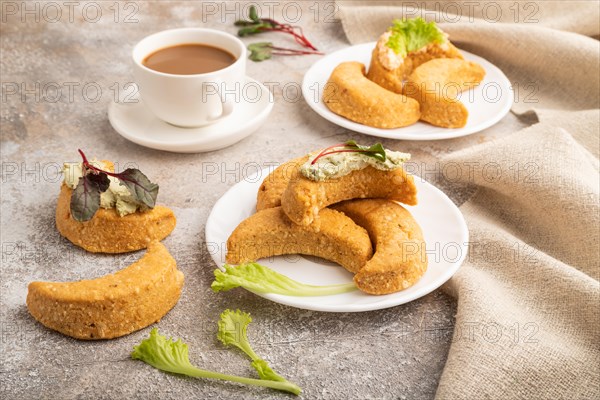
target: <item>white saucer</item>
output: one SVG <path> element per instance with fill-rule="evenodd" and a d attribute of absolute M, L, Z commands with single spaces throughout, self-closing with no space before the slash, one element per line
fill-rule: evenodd
<path fill-rule="evenodd" d="M 246 76 L 246 80 L 240 99 L 232 114 L 220 121 L 207 126 L 196 128 L 182 128 L 171 125 L 159 119 L 147 109 L 143 101 L 139 99 L 137 103 L 111 103 L 108 110 L 108 118 L 113 128 L 123 137 L 137 144 L 154 149 L 183 153 L 191 153 L 213 151 L 229 146 L 248 136 L 258 129 L 269 115 L 273 107 L 273 97 L 270 91 L 261 83 Z"/>

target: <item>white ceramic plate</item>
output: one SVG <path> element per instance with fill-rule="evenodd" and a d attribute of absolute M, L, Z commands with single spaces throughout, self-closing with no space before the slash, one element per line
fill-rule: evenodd
<path fill-rule="evenodd" d="M 250 135 L 262 125 L 270 113 L 273 107 L 273 97 L 270 91 L 259 82 L 247 77 L 244 86 L 244 91 L 232 114 L 222 120 L 207 126 L 196 128 L 183 128 L 171 125 L 159 119 L 147 108 L 141 99 L 136 103 L 120 103 L 112 102 L 109 107 L 108 114 L 109 120 L 114 129 L 123 137 L 137 144 L 154 149 L 183 153 L 192 153 L 214 151 L 231 145 Z"/>
<path fill-rule="evenodd" d="M 452 129 L 436 127 L 421 121 L 406 127 L 394 129 L 383 129 L 371 127 L 351 121 L 332 112 L 326 107 L 322 100 L 323 90 L 331 73 L 336 66 L 345 61 L 357 61 L 363 63 L 368 68 L 371 57 L 371 52 L 376 43 L 372 42 L 349 47 L 327 55 L 317 62 L 305 73 L 302 86 L 303 96 L 310 107 L 322 117 L 339 126 L 358 132 L 374 136 L 394 139 L 415 140 L 433 140 L 446 139 L 464 136 L 481 131 L 497 123 L 508 113 L 513 103 L 513 94 L 510 82 L 501 70 L 483 58 L 461 50 L 465 59 L 477 62 L 486 70 L 486 77 L 477 87 L 461 94 L 460 99 L 469 111 L 469 117 L 466 126 L 462 128 Z"/>
<path fill-rule="evenodd" d="M 414 177 L 417 184 L 419 204 L 413 207 L 406 206 L 420 225 L 423 230 L 429 262 L 427 271 L 415 285 L 403 291 L 388 295 L 375 296 L 356 291 L 337 295 L 316 297 L 296 297 L 273 294 L 256 294 L 275 302 L 299 308 L 319 311 L 338 312 L 355 312 L 382 309 L 409 302 L 430 293 L 449 279 L 459 268 L 467 254 L 468 243 L 468 230 L 461 212 L 443 192 L 420 178 Z M 213 207 L 206 224 L 206 245 L 216 265 L 221 268 L 225 261 L 227 239 L 240 222 L 255 212 L 257 189 L 271 170 L 265 169 L 250 176 L 235 185 L 224 194 Z M 337 264 L 309 256 L 295 255 L 287 255 L 258 260 L 262 264 L 298 281 L 316 285 L 322 285 L 352 282 L 352 275 Z"/>

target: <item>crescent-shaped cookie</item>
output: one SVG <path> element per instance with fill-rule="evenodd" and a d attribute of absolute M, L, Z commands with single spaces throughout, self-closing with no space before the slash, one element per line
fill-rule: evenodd
<path fill-rule="evenodd" d="M 459 50 L 449 42 L 443 45 L 435 43 L 428 46 L 426 51 L 412 52 L 407 55 L 400 66 L 392 70 L 386 69 L 380 61 L 378 46 L 373 49 L 369 69 L 366 77 L 375 83 L 386 89 L 395 93 L 403 93 L 403 84 L 405 79 L 411 74 L 414 69 L 427 62 L 433 59 L 444 58 L 451 58 L 462 59 L 463 57 Z"/>
<path fill-rule="evenodd" d="M 258 211 L 269 208 L 277 207 L 281 205 L 281 196 L 292 177 L 298 174 L 299 167 L 307 161 L 308 156 L 304 156 L 285 162 L 279 166 L 264 179 L 257 193 L 257 201 L 256 210 Z"/>
<path fill-rule="evenodd" d="M 398 201 L 410 205 L 417 205 L 417 191 L 413 177 L 405 172 L 403 168 L 386 171 L 373 168 L 369 166 L 363 169 L 353 171 L 347 175 L 334 179 L 322 181 L 313 181 L 300 174 L 292 177 L 282 195 L 281 202 L 283 211 L 294 223 L 307 226 L 315 221 L 321 210 L 332 204 L 351 199 L 362 198 L 383 198 Z"/>
<path fill-rule="evenodd" d="M 239 264 L 277 255 L 294 254 L 301 254 L 317 256 L 338 263 L 350 272 L 356 272 L 372 257 L 372 246 L 367 232 L 342 213 L 334 210 L 326 209 L 322 210 L 319 217 L 322 222 L 318 231 L 308 227 L 298 225 L 289 220 L 279 206 L 259 211 L 246 219 L 239 224 L 228 239 L 226 261 L 232 264 Z"/>
<path fill-rule="evenodd" d="M 148 247 L 146 254 L 139 260 L 119 272 L 95 279 L 75 282 L 33 282 L 29 284 L 26 303 L 29 311 L 34 318 L 47 327 L 72 337 L 85 340 L 108 339 L 122 336 L 143 328 L 161 319 L 178 301 L 184 281 L 183 273 L 177 269 L 176 263 L 164 246 L 158 242 L 152 242 Z"/>
<path fill-rule="evenodd" d="M 410 125 L 418 121 L 420 114 L 418 102 L 401 94 L 393 93 L 366 78 L 364 65 L 358 62 L 343 62 L 334 69 L 323 91 L 323 100 L 326 106 L 333 112 L 355 122 L 372 127 L 387 129 L 397 128 Z"/>
<path fill-rule="evenodd" d="M 381 199 L 366 199 L 362 200 L 352 200 L 331 206 L 335 209 L 342 212 L 367 230 L 375 246 L 375 252 L 373 256 L 355 275 L 354 282 L 360 290 L 370 294 L 379 295 L 393 293 L 407 288 L 413 285 L 420 279 L 427 269 L 427 257 L 422 232 L 419 226 L 410 213 L 402 206 L 392 201 Z"/>
<path fill-rule="evenodd" d="M 460 59 L 445 59 L 441 58 L 429 61 L 421 65 L 412 72 L 408 78 L 403 90 L 404 94 L 419 101 L 422 120 L 436 126 L 448 128 L 459 128 L 466 125 L 468 117 L 468 110 L 457 98 L 460 93 L 479 84 L 485 76 L 485 70 L 477 63 Z"/>
<path fill-rule="evenodd" d="M 150 210 L 126 215 L 121 218 L 115 209 L 99 209 L 91 220 L 83 222 L 76 221 L 71 217 L 70 204 L 72 190 L 63 183 L 58 200 L 56 212 L 56 225 L 60 234 L 76 245 L 90 252 L 113 253 L 120 253 L 133 251 L 146 248 L 151 241 L 163 239 L 171 233 L 176 224 L 176 218 L 171 209 L 163 206 L 157 206 Z"/>

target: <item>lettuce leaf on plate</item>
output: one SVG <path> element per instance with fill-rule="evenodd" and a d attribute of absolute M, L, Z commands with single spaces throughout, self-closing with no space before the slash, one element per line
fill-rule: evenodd
<path fill-rule="evenodd" d="M 235 266 L 224 264 L 224 272 L 218 269 L 214 271 L 215 279 L 211 285 L 213 292 L 227 291 L 240 286 L 258 293 L 272 293 L 293 296 L 322 296 L 338 294 L 356 290 L 355 283 L 318 286 L 305 284 L 294 280 L 275 271 L 267 267 L 254 262 L 251 262 Z"/>
<path fill-rule="evenodd" d="M 443 43 L 447 40 L 441 30 L 436 26 L 435 22 L 428 22 L 420 18 L 406 19 L 401 20 L 397 19 L 393 21 L 393 25 L 390 29 L 391 35 L 386 45 L 402 58 L 406 57 L 411 52 L 416 51 L 432 43 Z"/>

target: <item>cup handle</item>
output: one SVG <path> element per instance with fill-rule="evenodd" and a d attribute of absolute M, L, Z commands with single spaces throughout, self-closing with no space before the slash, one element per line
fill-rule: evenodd
<path fill-rule="evenodd" d="M 227 100 L 225 95 L 221 92 L 220 88 L 224 85 L 222 81 L 218 80 L 216 83 L 217 93 L 221 100 L 222 107 L 222 111 L 220 115 L 207 118 L 210 121 L 215 121 L 223 118 L 228 116 L 233 113 L 234 107 L 235 102 L 231 99 L 231 95 L 229 100 Z"/>

